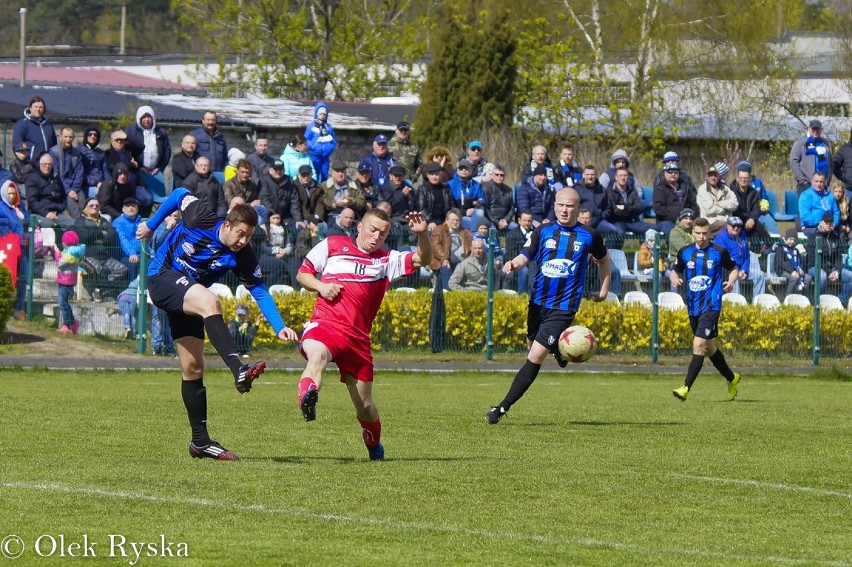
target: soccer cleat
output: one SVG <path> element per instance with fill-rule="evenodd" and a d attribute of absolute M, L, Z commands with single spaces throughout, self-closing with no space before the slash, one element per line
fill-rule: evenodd
<path fill-rule="evenodd" d="M 369 456 L 370 460 L 376 461 L 377 460 L 384 460 L 384 450 L 383 446 L 380 442 L 377 446 L 371 449 L 368 448 Z"/>
<path fill-rule="evenodd" d="M 247 365 L 242 365 L 237 377 L 235 379 L 235 387 L 241 394 L 249 392 L 252 387 L 252 382 L 264 372 L 266 364 L 264 360 Z"/>
<path fill-rule="evenodd" d="M 71 334 L 72 332 L 71 327 L 70 329 L 68 325 L 64 325 L 57 331 L 61 334 Z"/>
<path fill-rule="evenodd" d="M 206 445 L 197 445 L 191 441 L 189 445 L 189 453 L 194 458 L 211 458 L 216 460 L 229 461 L 239 460 L 237 455 L 221 446 L 218 442 L 212 441 Z"/>
<path fill-rule="evenodd" d="M 734 379 L 728 383 L 728 400 L 732 401 L 736 398 L 738 389 L 738 384 L 740 383 L 741 377 L 740 373 L 734 372 Z"/>
<path fill-rule="evenodd" d="M 568 364 L 569 360 L 562 356 L 562 355 L 557 349 L 553 354 L 560 368 L 565 368 Z"/>
<path fill-rule="evenodd" d="M 315 388 L 310 388 L 302 395 L 299 401 L 299 406 L 305 420 L 308 421 L 312 421 L 316 419 L 316 407 L 318 400 L 318 390 Z"/>
<path fill-rule="evenodd" d="M 73 335 L 77 335 L 79 330 L 80 325 L 80 321 L 79 320 L 75 320 L 72 324 L 70 328 Z"/>
<path fill-rule="evenodd" d="M 505 416 L 507 412 L 500 406 L 492 406 L 489 411 L 485 414 L 485 418 L 488 423 L 493 425 L 499 423 L 501 419 Z"/>
<path fill-rule="evenodd" d="M 686 400 L 689 392 L 689 388 L 685 385 L 680 387 L 673 390 L 673 395 L 682 401 Z"/>

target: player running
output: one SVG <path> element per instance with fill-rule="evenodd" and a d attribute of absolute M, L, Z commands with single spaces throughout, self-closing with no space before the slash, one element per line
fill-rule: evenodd
<path fill-rule="evenodd" d="M 223 318 L 220 300 L 207 287 L 218 280 L 227 270 L 232 270 L 251 293 L 278 337 L 283 340 L 297 340 L 297 334 L 285 325 L 263 281 L 260 266 L 249 243 L 258 223 L 257 213 L 250 205 L 235 205 L 224 219 L 210 210 L 204 201 L 197 199 L 185 188 L 177 188 L 149 220 L 140 224 L 135 235 L 139 239 L 150 236 L 167 216 L 179 209 L 183 219 L 170 233 L 158 250 L 148 270 L 148 288 L 152 302 L 167 313 L 182 369 L 182 394 L 193 436 L 188 448 L 192 457 L 232 461 L 239 458 L 210 438 L 207 428 L 207 395 L 203 381 L 204 363 L 203 353 L 205 330 L 210 341 L 233 374 L 236 388 L 241 394 L 250 391 L 253 381 L 266 369 L 263 361 L 243 366 Z"/>
<path fill-rule="evenodd" d="M 394 280 L 415 273 L 420 267 L 430 264 L 432 252 L 426 222 L 420 212 L 412 212 L 407 215 L 410 230 L 418 236 L 418 248 L 413 253 L 382 249 L 390 229 L 390 218 L 386 212 L 375 208 L 367 211 L 358 226 L 355 240 L 345 236 L 331 236 L 314 247 L 308 254 L 299 270 L 297 280 L 306 289 L 318 293 L 311 319 L 304 327 L 300 349 L 307 362 L 298 385 L 298 403 L 306 422 L 316 419 L 316 406 L 323 379 L 323 372 L 329 362 L 335 362 L 340 372 L 340 381 L 346 384 L 363 432 L 363 439 L 372 460 L 384 459 L 384 449 L 381 443 L 381 423 L 379 413 L 372 398 L 374 371 L 370 340 L 371 327 L 389 285 Z"/>

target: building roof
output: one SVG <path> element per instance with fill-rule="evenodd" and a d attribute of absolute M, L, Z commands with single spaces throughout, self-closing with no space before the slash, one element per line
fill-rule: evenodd
<path fill-rule="evenodd" d="M 92 86 L 121 88 L 131 90 L 142 90 L 148 92 L 204 92 L 199 87 L 145 76 L 110 67 L 73 67 L 28 65 L 26 69 L 26 80 L 28 84 L 63 86 Z M 0 83 L 15 85 L 19 84 L 20 72 L 20 64 L 0 63 Z"/>

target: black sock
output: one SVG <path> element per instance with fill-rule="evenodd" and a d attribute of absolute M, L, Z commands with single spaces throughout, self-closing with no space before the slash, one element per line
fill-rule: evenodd
<path fill-rule="evenodd" d="M 726 360 L 721 350 L 717 349 L 715 353 L 710 358 L 711 361 L 717 369 L 725 378 L 729 382 L 733 381 L 734 377 L 734 373 L 728 365 Z"/>
<path fill-rule="evenodd" d="M 527 390 L 536 378 L 541 368 L 541 364 L 536 364 L 527 360 L 516 375 L 505 398 L 499 405 L 506 411 L 524 395 Z"/>
<path fill-rule="evenodd" d="M 705 356 L 693 354 L 692 358 L 690 362 L 685 380 L 685 384 L 690 390 L 702 368 Z"/>
<path fill-rule="evenodd" d="M 219 355 L 230 369 L 235 378 L 238 376 L 242 363 L 237 353 L 235 344 L 221 314 L 217 314 L 204 318 L 204 324 L 207 336 Z"/>
<path fill-rule="evenodd" d="M 182 380 L 182 396 L 187 412 L 192 433 L 192 441 L 197 445 L 206 445 L 210 443 L 210 438 L 207 429 L 207 406 L 206 389 L 202 379 L 190 381 Z"/>

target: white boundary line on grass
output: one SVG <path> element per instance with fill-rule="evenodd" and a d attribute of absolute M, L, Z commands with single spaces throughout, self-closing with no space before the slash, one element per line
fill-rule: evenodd
<path fill-rule="evenodd" d="M 812 493 L 827 496 L 835 496 L 852 500 L 852 493 L 848 493 L 837 491 L 806 486 L 790 485 L 782 483 L 775 483 L 752 480 L 700 476 L 674 473 L 670 473 L 670 477 L 727 484 L 734 484 L 750 486 L 760 488 L 771 488 L 790 491 Z"/>
<path fill-rule="evenodd" d="M 844 562 L 815 560 L 814 558 L 800 559 L 772 556 L 747 556 L 689 549 L 664 549 L 644 548 L 638 544 L 598 540 L 590 538 L 575 539 L 557 538 L 535 534 L 520 534 L 512 532 L 495 532 L 487 530 L 462 528 L 445 524 L 433 524 L 406 522 L 390 519 L 369 518 L 312 512 L 303 509 L 270 507 L 262 504 L 237 504 L 229 502 L 219 502 L 209 499 L 164 497 L 137 492 L 111 491 L 95 488 L 65 486 L 49 483 L 4 482 L 0 482 L 0 487 L 7 489 L 35 490 L 143 501 L 165 504 L 174 504 L 207 507 L 238 511 L 256 512 L 363 525 L 385 526 L 415 531 L 442 532 L 502 540 L 523 540 L 557 546 L 572 545 L 584 547 L 631 550 L 641 553 L 656 553 L 752 562 L 756 561 L 772 563 L 803 565 L 816 563 L 841 567 L 849 564 Z"/>

